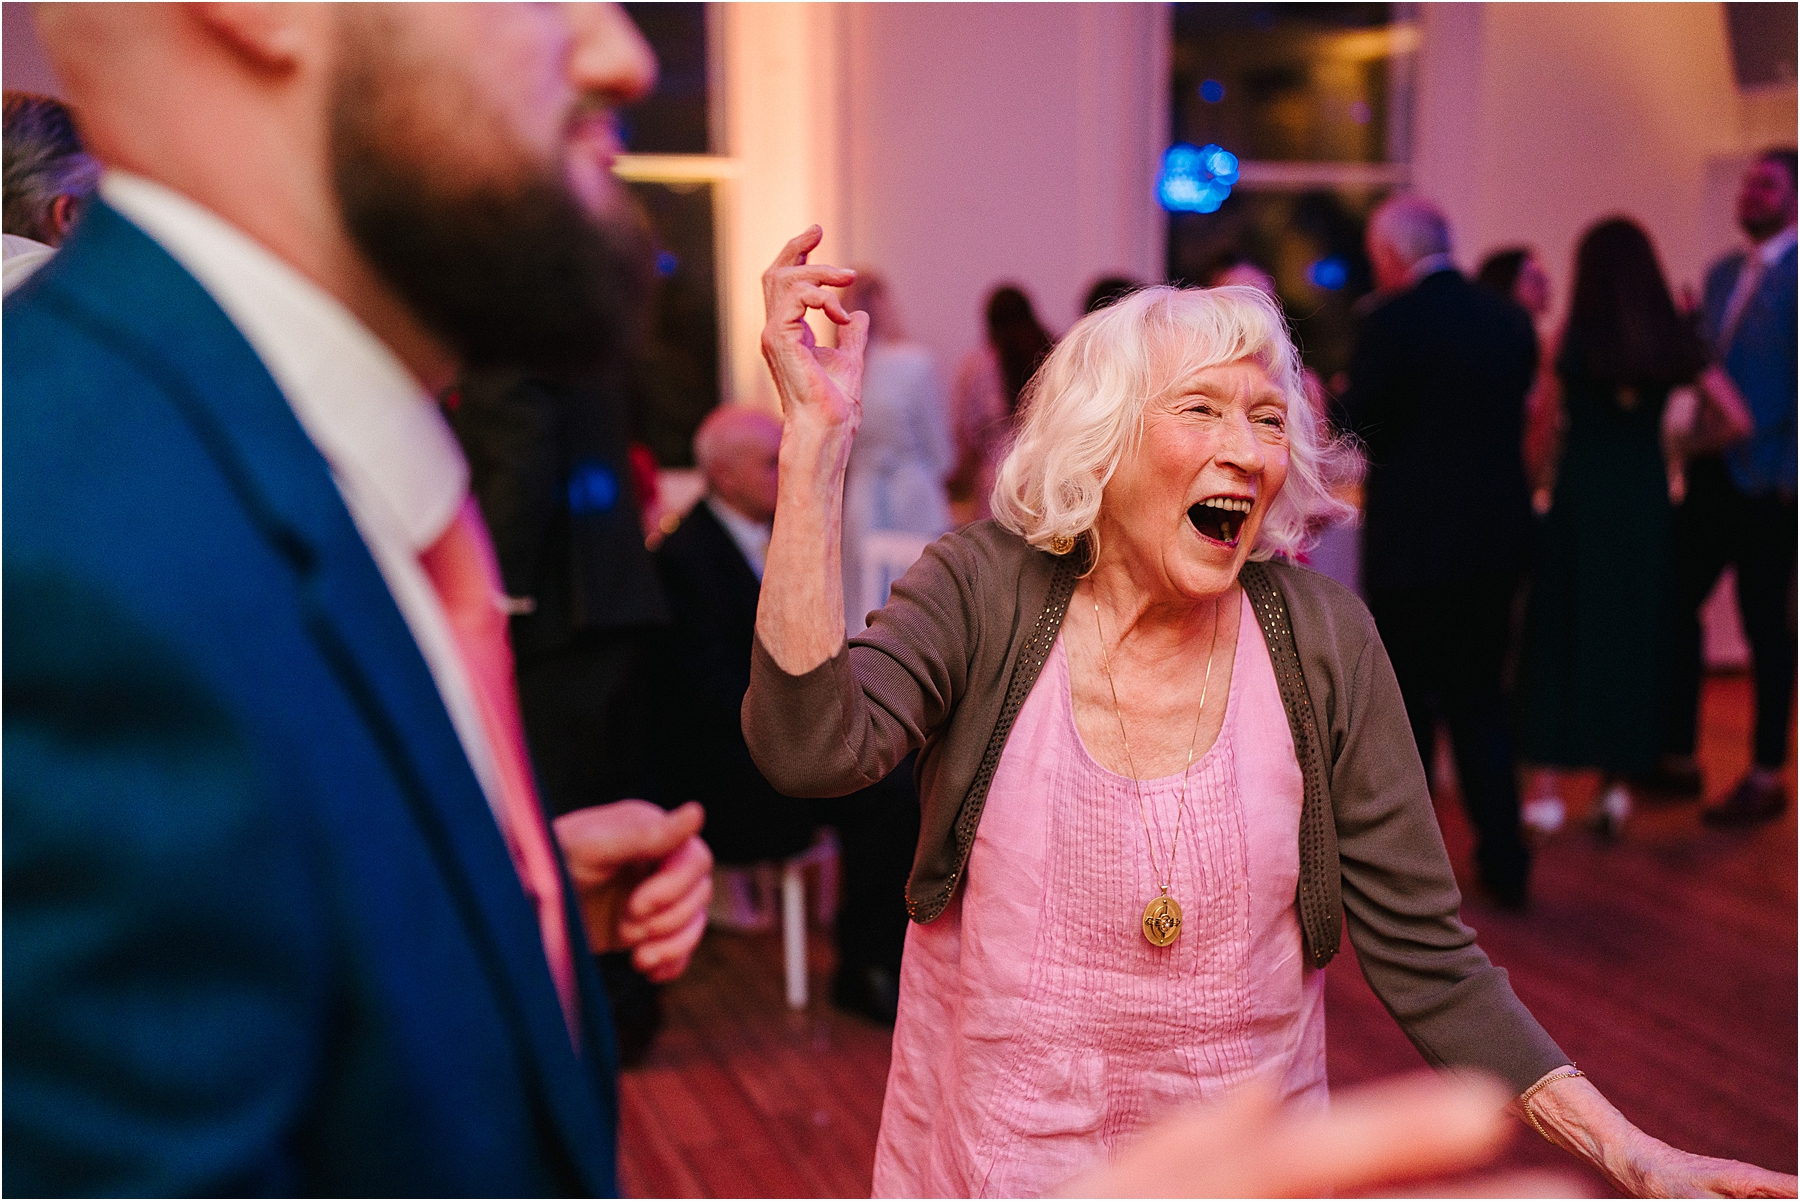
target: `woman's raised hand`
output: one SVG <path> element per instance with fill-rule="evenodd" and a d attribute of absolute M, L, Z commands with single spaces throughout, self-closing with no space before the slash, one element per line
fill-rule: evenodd
<path fill-rule="evenodd" d="M 756 634 L 783 672 L 800 675 L 829 660 L 845 640 L 841 547 L 844 479 L 849 453 L 861 416 L 863 356 L 868 336 L 867 313 L 847 313 L 833 288 L 846 286 L 856 279 L 853 270 L 806 263 L 823 236 L 816 224 L 787 243 L 763 277 L 767 319 L 760 343 L 781 399 L 784 417 L 776 508 L 756 619 Z M 820 309 L 840 328 L 836 348 L 818 346 L 805 318 L 808 308 Z"/>
<path fill-rule="evenodd" d="M 815 224 L 788 242 L 762 277 L 767 317 L 761 340 L 762 353 L 772 373 L 787 419 L 806 419 L 824 427 L 846 427 L 853 432 L 860 420 L 863 357 L 869 331 L 866 313 L 847 313 L 833 288 L 848 286 L 855 278 L 854 270 L 807 262 L 808 255 L 821 243 L 823 229 Z M 836 348 L 819 346 L 806 319 L 806 310 L 817 308 L 841 328 Z"/>

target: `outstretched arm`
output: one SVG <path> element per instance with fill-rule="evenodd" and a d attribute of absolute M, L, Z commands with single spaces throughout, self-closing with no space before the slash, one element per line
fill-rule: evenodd
<path fill-rule="evenodd" d="M 1743 1163 L 1682 1152 L 1643 1132 L 1624 1117 L 1587 1078 L 1558 1069 L 1527 1094 L 1518 1107 L 1546 1139 L 1591 1163 L 1623 1194 L 1642 1197 L 1795 1197 L 1797 1178 Z"/>
<path fill-rule="evenodd" d="M 847 286 L 856 276 L 852 270 L 806 263 L 823 236 L 816 224 L 789 242 L 763 276 L 767 320 L 761 346 L 782 403 L 784 426 L 780 450 L 778 498 L 756 620 L 757 636 L 782 671 L 799 676 L 830 660 L 845 640 L 841 552 L 844 473 L 861 413 L 861 380 L 868 325 L 866 313 L 848 314 L 831 288 Z M 818 345 L 805 318 L 809 308 L 817 308 L 842 328 L 836 349 Z"/>

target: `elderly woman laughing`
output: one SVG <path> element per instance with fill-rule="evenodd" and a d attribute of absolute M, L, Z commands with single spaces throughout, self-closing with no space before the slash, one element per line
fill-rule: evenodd
<path fill-rule="evenodd" d="M 1345 918 L 1365 976 L 1428 1062 L 1485 1069 L 1510 1084 L 1528 1121 L 1632 1192 L 1792 1191 L 1794 1179 L 1678 1152 L 1635 1129 L 1606 1102 L 1527 1012 L 1458 918 L 1459 900 L 1393 674 L 1366 610 L 1348 590 L 1274 557 L 1300 549 L 1321 524 L 1345 516 L 1327 486 L 1349 452 L 1321 431 L 1280 311 L 1254 288 L 1145 289 L 1081 321 L 1057 346 L 1027 391 L 1019 434 L 993 491 L 994 518 L 942 538 L 906 575 L 867 631 L 845 646 L 839 554 L 844 467 L 857 424 L 865 316 L 845 312 L 835 293 L 854 273 L 806 261 L 821 236 L 816 226 L 791 242 L 763 278 L 769 317 L 762 343 L 785 407 L 779 497 L 759 611 L 744 729 L 756 762 L 775 786 L 793 795 L 842 795 L 879 780 L 916 747 L 924 824 L 907 892 L 911 926 L 875 1173 L 877 1194 L 1035 1196 L 1091 1167 L 1151 1121 L 1252 1079 L 1297 1104 L 1323 1105 L 1326 1092 L 1322 967 L 1336 954 Z M 836 349 L 816 346 L 804 316 L 816 307 L 842 328 Z"/>

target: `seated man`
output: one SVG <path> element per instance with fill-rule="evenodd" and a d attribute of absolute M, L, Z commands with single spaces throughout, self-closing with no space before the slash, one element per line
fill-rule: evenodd
<path fill-rule="evenodd" d="M 673 618 L 668 660 L 666 783 L 672 797 L 700 799 L 708 814 L 705 836 L 719 862 L 730 865 L 787 857 L 805 848 L 821 823 L 837 826 L 843 849 L 844 899 L 836 930 L 840 957 L 833 997 L 840 1006 L 892 1024 L 897 995 L 899 966 L 906 925 L 904 887 L 917 837 L 918 810 L 909 761 L 874 788 L 833 801 L 801 801 L 779 794 L 752 763 L 741 732 L 740 709 L 748 685 L 760 580 L 774 510 L 780 423 L 766 414 L 731 405 L 714 410 L 695 435 L 695 455 L 708 491 L 655 555 Z"/>

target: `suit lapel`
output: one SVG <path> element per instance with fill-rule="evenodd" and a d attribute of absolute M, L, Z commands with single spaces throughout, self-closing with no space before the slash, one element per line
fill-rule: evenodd
<path fill-rule="evenodd" d="M 573 1161 L 592 1190 L 612 1188 L 610 1134 L 610 1120 L 582 1065 L 571 1055 L 566 1028 L 541 948 L 537 923 L 427 666 L 319 455 L 251 347 L 196 281 L 148 237 L 104 204 L 96 203 L 65 250 L 45 271 L 46 298 L 106 334 L 159 382 L 230 481 L 249 517 L 295 570 L 310 634 L 377 741 L 408 803 L 415 824 L 437 861 L 503 1008 L 510 1014 L 521 1061 L 535 1071 Z M 590 992 L 600 986 L 590 970 L 581 981 Z"/>
<path fill-rule="evenodd" d="M 696 521 L 714 544 L 713 554 L 719 562 L 732 565 L 727 569 L 733 597 L 740 607 L 747 608 L 752 626 L 761 589 L 760 581 L 734 538 L 713 512 L 710 505 L 702 501 L 696 505 L 689 518 Z"/>

